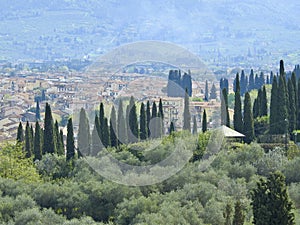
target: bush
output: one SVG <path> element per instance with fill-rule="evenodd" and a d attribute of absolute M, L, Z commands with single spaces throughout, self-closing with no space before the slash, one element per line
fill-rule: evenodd
<path fill-rule="evenodd" d="M 260 159 L 258 161 L 256 166 L 258 171 L 258 174 L 263 176 L 267 176 L 271 173 L 282 169 L 287 162 L 288 161 L 286 156 L 284 150 L 280 148 L 275 148 L 275 149 L 264 154 L 264 156 Z"/>
<path fill-rule="evenodd" d="M 292 183 L 288 188 L 289 194 L 295 205 L 295 207 L 299 209 L 300 207 L 300 183 Z"/>
<path fill-rule="evenodd" d="M 35 162 L 39 173 L 40 174 L 45 178 L 57 179 L 60 178 L 68 177 L 69 173 L 71 170 L 71 165 L 67 163 L 66 162 L 65 156 L 59 156 L 55 154 L 44 154 L 42 160 L 38 161 Z"/>
<path fill-rule="evenodd" d="M 216 200 L 217 199 L 211 199 L 207 204 L 203 213 L 201 213 L 201 217 L 206 224 L 217 225 L 224 224 L 225 222 L 225 218 L 224 220 L 223 213 L 225 208 L 225 204 Z"/>
<path fill-rule="evenodd" d="M 25 210 L 30 209 L 36 207 L 36 203 L 34 201 L 30 196 L 26 195 L 20 195 L 15 198 L 9 197 L 0 197 L 0 221 L 8 222 L 8 221 L 12 219 L 18 214 Z"/>
<path fill-rule="evenodd" d="M 144 212 L 141 214 L 137 215 L 133 222 L 135 224 L 145 224 L 143 225 L 151 224 L 155 225 L 168 224 L 197 225 L 202 225 L 203 223 L 202 219 L 199 218 L 199 212 L 196 207 L 188 205 L 182 206 L 181 206 L 180 202 L 172 202 L 172 204 L 169 203 L 169 202 L 165 202 L 160 205 L 160 210 L 156 213 L 148 213 Z"/>
<path fill-rule="evenodd" d="M 288 163 L 284 166 L 283 171 L 284 174 L 286 178 L 286 182 L 289 184 L 292 183 L 296 183 L 300 182 L 300 172 L 299 174 L 300 168 L 300 157 L 297 157 L 292 160 L 288 161 Z"/>

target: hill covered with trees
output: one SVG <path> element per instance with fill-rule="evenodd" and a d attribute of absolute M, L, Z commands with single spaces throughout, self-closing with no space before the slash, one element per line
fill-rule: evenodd
<path fill-rule="evenodd" d="M 234 0 L 226 1 L 172 1 L 158 2 L 129 0 L 126 4 L 121 1 L 97 1 L 87 0 L 83 1 L 55 0 L 45 1 L 32 0 L 24 4 L 19 0 L 3 0 L 1 5 L 0 28 L 1 28 L 0 53 L 3 58 L 12 61 L 21 59 L 26 60 L 39 59 L 50 60 L 66 58 L 81 59 L 86 56 L 94 57 L 102 54 L 111 49 L 123 44 L 144 40 L 155 40 L 172 42 L 183 45 L 200 55 L 208 62 L 215 61 L 220 62 L 232 57 L 231 63 L 244 61 L 245 57 L 257 64 L 271 63 L 278 59 L 273 54 L 275 49 L 280 54 L 286 54 L 294 64 L 297 59 L 297 40 L 293 37 L 299 35 L 299 19 L 296 15 L 299 10 L 299 4 L 292 0 L 285 2 L 268 0 L 263 2 L 256 0 L 243 2 Z M 280 29 L 283 35 L 276 35 Z M 295 51 L 296 55 L 288 54 Z"/>

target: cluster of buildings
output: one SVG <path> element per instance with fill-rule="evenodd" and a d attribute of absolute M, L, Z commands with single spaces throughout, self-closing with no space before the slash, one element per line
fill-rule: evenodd
<path fill-rule="evenodd" d="M 89 74 L 82 72 L 36 73 L 26 71 L 18 74 L 5 73 L 0 75 L 2 77 L 0 83 L 0 141 L 7 140 L 15 138 L 17 129 L 19 122 L 26 122 L 35 123 L 36 119 L 35 112 L 37 101 L 39 101 L 41 112 L 41 116 L 43 119 L 44 106 L 46 102 L 50 103 L 54 119 L 58 120 L 61 127 L 66 127 L 66 118 L 81 108 L 91 111 L 98 109 L 100 102 L 111 104 L 118 98 L 130 99 L 128 98 L 133 95 L 138 102 L 154 101 L 158 102 L 161 97 L 163 103 L 165 127 L 169 127 L 171 121 L 175 122 L 175 125 L 179 130 L 182 126 L 182 120 L 184 100 L 180 97 L 167 97 L 167 79 L 157 76 L 153 76 L 146 74 L 130 74 L 121 72 L 113 75 L 107 75 L 103 76 L 93 73 Z M 196 116 L 199 129 L 201 129 L 201 119 L 204 108 L 211 119 L 219 110 L 220 105 L 219 101 L 213 100 L 208 102 L 198 101 L 194 101 L 191 97 L 190 106 L 190 111 L 192 116 Z M 205 83 L 199 82 L 193 82 L 193 97 L 201 98 L 204 94 Z M 215 121 L 210 121 L 212 127 Z"/>

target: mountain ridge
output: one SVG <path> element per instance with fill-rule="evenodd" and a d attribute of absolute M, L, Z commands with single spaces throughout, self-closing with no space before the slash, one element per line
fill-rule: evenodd
<path fill-rule="evenodd" d="M 118 46 L 131 42 L 149 40 L 167 41 L 182 45 L 208 60 L 213 57 L 217 57 L 217 51 L 223 58 L 247 54 L 248 49 L 257 54 L 262 54 L 266 57 L 271 54 L 286 54 L 292 51 L 299 53 L 295 46 L 298 41 L 295 37 L 300 35 L 300 18 L 296 16 L 300 6 L 298 2 L 289 0 L 285 2 L 268 0 L 263 2 L 256 0 L 241 1 L 229 0 L 199 1 L 195 0 L 187 1 L 154 1 L 146 0 L 142 1 L 132 0 L 126 1 L 126 4 L 121 1 L 67 0 L 62 1 L 56 0 L 46 1 L 30 0 L 25 3 L 20 0 L 9 1 L 3 0 L 0 19 L 0 58 L 11 60 L 34 60 L 38 59 L 51 60 L 63 58 L 80 58 L 98 56 Z"/>

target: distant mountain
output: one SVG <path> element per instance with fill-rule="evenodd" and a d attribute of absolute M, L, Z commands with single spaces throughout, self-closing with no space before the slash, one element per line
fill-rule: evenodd
<path fill-rule="evenodd" d="M 273 60 L 284 56 L 292 60 L 298 57 L 300 53 L 298 46 L 300 34 L 300 18 L 297 14 L 300 10 L 300 3 L 295 0 L 281 1 L 277 0 L 271 1 L 247 0 L 243 1 L 233 0 L 198 0 L 180 1 L 170 0 L 164 1 L 154 0 L 129 0 L 125 1 L 109 0 L 104 1 L 92 0 L 2 0 L 0 10 L 0 59 L 19 60 L 74 58 L 92 57 L 100 55 L 117 46 L 127 43 L 144 40 L 159 40 L 172 42 L 183 46 L 198 54 L 207 61 L 225 61 L 232 57 L 248 55 L 258 55 L 264 59 L 268 58 Z"/>

